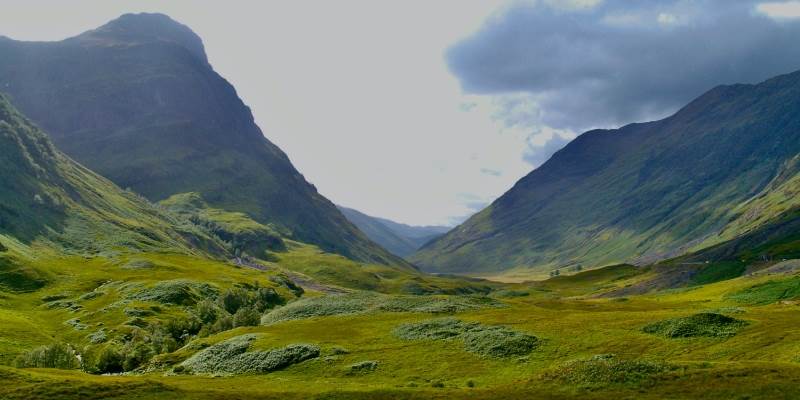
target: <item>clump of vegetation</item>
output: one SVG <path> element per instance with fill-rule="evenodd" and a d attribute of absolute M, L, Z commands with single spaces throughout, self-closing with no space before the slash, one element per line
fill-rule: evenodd
<path fill-rule="evenodd" d="M 723 315 L 714 313 L 700 313 L 694 315 L 666 320 L 653 323 L 642 328 L 643 332 L 663 336 L 669 338 L 712 337 L 730 337 L 735 335 L 737 331 L 748 324 L 747 322 Z"/>
<path fill-rule="evenodd" d="M 159 282 L 150 287 L 139 290 L 129 295 L 129 300 L 150 301 L 166 304 L 184 305 L 189 306 L 195 305 L 199 299 L 217 296 L 218 290 L 209 284 L 180 279 Z"/>
<path fill-rule="evenodd" d="M 350 294 L 325 296 L 300 300 L 274 310 L 263 317 L 262 324 L 270 324 L 290 320 L 304 319 L 316 317 L 336 315 L 363 314 L 382 312 L 412 312 L 449 314 L 489 307 L 499 307 L 503 304 L 487 297 L 471 296 L 392 296 L 369 293 L 360 292 Z"/>
<path fill-rule="evenodd" d="M 264 351 L 247 352 L 251 344 L 256 339 L 258 335 L 249 334 L 235 337 L 202 350 L 180 364 L 183 371 L 194 373 L 213 373 L 232 374 L 263 373 L 277 370 L 320 356 L 320 350 L 318 346 L 307 344 L 294 344 L 281 348 Z"/>
<path fill-rule="evenodd" d="M 545 378 L 549 379 L 558 380 L 575 385 L 598 386 L 613 384 L 620 384 L 643 385 L 657 376 L 677 369 L 674 365 L 658 361 L 636 360 L 624 360 L 618 359 L 613 355 L 598 355 L 589 359 L 572 361 L 565 363 L 552 372 L 545 374 Z"/>
<path fill-rule="evenodd" d="M 726 297 L 730 299 L 742 304 L 751 305 L 764 305 L 786 300 L 794 300 L 800 298 L 800 277 L 793 277 L 793 278 L 781 280 L 773 280 L 753 286 L 731 294 Z"/>
<path fill-rule="evenodd" d="M 348 372 L 351 374 L 362 374 L 372 372 L 378 369 L 379 363 L 373 360 L 366 361 L 362 361 L 348 366 Z"/>
<path fill-rule="evenodd" d="M 525 355 L 530 353 L 539 345 L 540 341 L 537 337 L 516 331 L 500 326 L 488 326 L 473 322 L 466 322 L 456 319 L 446 318 L 401 325 L 395 329 L 394 334 L 398 337 L 405 340 L 463 340 L 465 351 L 489 357 L 500 358 Z"/>
<path fill-rule="evenodd" d="M 14 363 L 17 368 L 46 368 L 69 369 L 76 369 L 80 367 L 80 363 L 77 352 L 72 346 L 61 343 L 54 343 L 54 344 L 38 347 L 17 357 Z"/>
<path fill-rule="evenodd" d="M 539 340 L 534 336 L 511 330 L 501 327 L 484 327 L 480 329 L 468 331 L 463 336 L 465 349 L 470 352 L 496 358 L 500 358 L 525 355 L 529 353 L 538 346 Z"/>
<path fill-rule="evenodd" d="M 530 295 L 530 291 L 507 289 L 509 290 L 500 290 L 493 293 L 493 297 L 503 298 L 507 298 L 526 297 Z"/>

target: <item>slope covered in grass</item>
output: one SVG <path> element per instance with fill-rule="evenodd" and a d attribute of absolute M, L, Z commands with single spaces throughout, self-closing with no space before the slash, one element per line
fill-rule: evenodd
<path fill-rule="evenodd" d="M 586 268 L 624 262 L 647 263 L 679 255 L 704 242 L 708 245 L 745 233 L 763 222 L 758 209 L 771 210 L 764 213 L 766 220 L 792 205 L 796 198 L 784 183 L 791 185 L 796 157 L 800 149 L 800 95 L 800 76 L 800 72 L 777 77 L 756 85 L 721 86 L 706 93 L 670 117 L 660 121 L 629 125 L 616 130 L 597 130 L 584 133 L 523 179 L 488 207 L 443 237 L 431 243 L 410 259 L 428 270 L 485 274 L 512 269 L 531 271 L 570 267 L 579 264 Z M 708 239 L 721 232 L 730 221 L 736 225 L 718 239 Z M 765 196 L 763 200 L 741 208 L 756 195 Z"/>

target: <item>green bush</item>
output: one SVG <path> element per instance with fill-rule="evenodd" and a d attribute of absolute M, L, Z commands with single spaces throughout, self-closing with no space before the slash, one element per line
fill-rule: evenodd
<path fill-rule="evenodd" d="M 323 296 L 319 297 L 302 299 L 271 311 L 262 318 L 262 324 L 270 324 L 290 320 L 304 319 L 323 316 L 378 313 L 383 312 L 409 312 L 432 313 L 454 313 L 490 307 L 499 307 L 503 304 L 485 297 L 471 296 L 393 296 L 362 292 L 348 294 Z"/>
<path fill-rule="evenodd" d="M 28 352 L 17 357 L 14 363 L 17 368 L 46 368 L 69 369 L 76 369 L 80 367 L 79 358 L 74 348 L 70 345 L 59 343 L 38 347 Z"/>
<path fill-rule="evenodd" d="M 248 306 L 239 309 L 233 316 L 233 327 L 252 326 L 256 326 L 260 325 L 261 315 L 255 307 Z"/>
<path fill-rule="evenodd" d="M 534 336 L 515 331 L 499 326 L 488 326 L 473 322 L 467 322 L 450 318 L 446 318 L 401 325 L 394 330 L 394 334 L 398 337 L 405 340 L 459 340 L 463 342 L 466 351 L 489 357 L 500 358 L 530 354 L 539 344 L 539 339 Z"/>
<path fill-rule="evenodd" d="M 119 350 L 113 347 L 109 346 L 103 349 L 98 355 L 95 366 L 95 370 L 99 373 L 120 373 L 124 371 L 124 366 L 125 358 Z"/>
<path fill-rule="evenodd" d="M 278 370 L 319 356 L 320 350 L 318 346 L 306 344 L 294 344 L 281 348 L 264 351 L 247 352 L 251 344 L 256 339 L 258 335 L 249 334 L 235 337 L 202 350 L 192 356 L 181 364 L 185 371 L 193 373 L 217 373 L 232 374 L 263 373 Z"/>
<path fill-rule="evenodd" d="M 348 372 L 352 374 L 360 374 L 372 372 L 377 370 L 379 363 L 376 361 L 371 360 L 367 361 L 362 361 L 348 366 Z"/>
<path fill-rule="evenodd" d="M 232 288 L 225 291 L 219 298 L 220 306 L 229 313 L 233 315 L 241 308 L 251 303 L 250 294 L 246 289 L 240 288 Z"/>
<path fill-rule="evenodd" d="M 653 323 L 642 328 L 643 332 L 663 336 L 669 338 L 712 337 L 730 337 L 735 335 L 737 331 L 748 324 L 747 322 L 723 315 L 712 313 L 699 313 L 692 316 L 670 319 Z"/>
<path fill-rule="evenodd" d="M 151 301 L 166 304 L 184 305 L 191 306 L 196 304 L 198 300 L 211 297 L 216 297 L 218 292 L 217 289 L 208 284 L 187 280 L 179 279 L 159 282 L 150 287 L 141 289 L 129 295 L 128 299 L 143 301 Z"/>
<path fill-rule="evenodd" d="M 203 324 L 213 324 L 217 319 L 221 310 L 219 308 L 215 302 L 209 299 L 205 299 L 197 303 L 196 310 L 198 317 Z"/>

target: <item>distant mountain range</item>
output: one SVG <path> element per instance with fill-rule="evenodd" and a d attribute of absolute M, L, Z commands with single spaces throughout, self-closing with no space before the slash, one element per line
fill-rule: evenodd
<path fill-rule="evenodd" d="M 488 207 L 442 237 L 428 244 L 409 259 L 430 271 L 470 273 L 507 273 L 511 270 L 533 272 L 565 268 L 588 268 L 624 262 L 646 264 L 692 252 L 741 238 L 791 216 L 799 202 L 797 157 L 800 152 L 800 71 L 774 78 L 760 84 L 720 86 L 706 93 L 669 118 L 655 122 L 632 124 L 616 130 L 596 130 L 584 133 L 523 179 Z M 765 243 L 766 236 L 758 236 L 747 242 L 754 246 Z"/>
<path fill-rule="evenodd" d="M 341 212 L 354 224 L 372 240 L 392 253 L 401 257 L 405 257 L 414 253 L 425 244 L 449 231 L 452 228 L 441 226 L 412 226 L 395 222 L 387 219 L 370 216 L 353 209 L 338 206 Z"/>
<path fill-rule="evenodd" d="M 292 239 L 317 245 L 324 250 L 341 254 L 356 260 L 388 264 L 407 264 L 371 241 L 352 224 L 296 170 L 282 151 L 263 136 L 249 109 L 238 97 L 234 88 L 209 66 L 202 40 L 188 28 L 161 14 L 127 14 L 99 28 L 59 42 L 22 42 L 0 37 L 0 90 L 8 93 L 17 107 L 50 134 L 57 146 L 71 157 L 122 187 L 140 193 L 153 202 L 181 193 L 197 192 L 212 207 L 246 214 L 260 223 L 274 225 Z"/>

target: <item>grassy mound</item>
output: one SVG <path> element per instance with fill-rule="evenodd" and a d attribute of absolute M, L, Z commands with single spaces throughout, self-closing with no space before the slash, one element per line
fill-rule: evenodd
<path fill-rule="evenodd" d="M 472 322 L 467 322 L 450 318 L 446 318 L 401 325 L 395 329 L 394 334 L 398 337 L 405 340 L 462 340 L 466 351 L 488 357 L 500 358 L 527 355 L 539 345 L 539 339 L 534 336 L 511 330 L 507 328 L 498 326 L 488 326 Z"/>
<path fill-rule="evenodd" d="M 655 334 L 669 338 L 710 337 L 730 337 L 735 335 L 739 329 L 747 325 L 747 322 L 723 315 L 714 313 L 700 313 L 694 315 L 666 320 L 653 323 L 646 326 L 642 329 L 645 333 Z"/>
<path fill-rule="evenodd" d="M 794 277 L 789 279 L 770 281 L 750 287 L 726 296 L 730 299 L 742 304 L 753 305 L 764 305 L 786 300 L 792 300 L 800 298 L 800 277 Z"/>
<path fill-rule="evenodd" d="M 576 360 L 565 363 L 552 372 L 545 374 L 545 379 L 557 380 L 575 385 L 598 386 L 612 384 L 629 384 L 640 385 L 651 380 L 656 376 L 677 369 L 676 366 L 662 362 L 641 360 L 620 360 L 611 355 L 600 355 L 584 360 Z"/>
<path fill-rule="evenodd" d="M 179 279 L 159 282 L 150 287 L 142 289 L 130 295 L 129 299 L 133 300 L 158 302 L 163 304 L 192 305 L 196 304 L 198 300 L 205 298 L 217 296 L 218 290 L 208 284 L 187 280 Z"/>
<path fill-rule="evenodd" d="M 503 304 L 485 297 L 465 296 L 392 296 L 360 292 L 351 294 L 327 296 L 303 299 L 274 310 L 262 317 L 262 324 L 271 324 L 289 320 L 294 320 L 325 316 L 374 313 L 381 312 L 402 312 L 443 313 L 449 314 L 489 307 L 499 307 Z"/>
<path fill-rule="evenodd" d="M 266 351 L 248 352 L 248 348 L 258 335 L 248 334 L 233 338 L 207 348 L 197 353 L 182 363 L 176 371 L 182 370 L 193 373 L 235 374 L 262 373 L 278 370 L 319 356 L 320 350 L 318 346 L 307 344 L 294 344 L 281 348 Z"/>
<path fill-rule="evenodd" d="M 36 290 L 42 288 L 48 282 L 43 274 L 39 273 L 37 270 L 20 265 L 12 259 L 4 256 L 0 256 L 0 290 L 4 290 L 16 292 L 27 292 Z"/>

